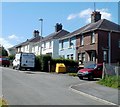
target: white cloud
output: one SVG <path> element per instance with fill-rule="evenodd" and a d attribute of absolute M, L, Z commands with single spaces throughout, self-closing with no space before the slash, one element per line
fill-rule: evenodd
<path fill-rule="evenodd" d="M 89 9 L 84 10 L 79 13 L 78 14 L 79 17 L 82 18 L 89 17 L 92 12 L 92 9 L 88 8 Z"/>
<path fill-rule="evenodd" d="M 7 49 L 13 46 L 10 42 L 1 37 L 0 38 L 0 44 L 6 49 Z"/>
<path fill-rule="evenodd" d="M 91 21 L 91 14 L 93 10 L 89 8 L 87 9 L 81 11 L 81 12 L 74 14 L 70 14 L 67 18 L 67 20 L 71 20 L 77 18 L 84 18 L 86 23 L 90 23 Z M 112 20 L 112 16 L 111 13 L 109 13 L 108 9 L 104 8 L 102 9 L 98 9 L 95 11 L 100 11 L 101 15 L 101 19 L 105 19 Z"/>
<path fill-rule="evenodd" d="M 15 35 L 11 35 L 7 37 L 10 39 L 17 39 L 19 38 Z"/>
<path fill-rule="evenodd" d="M 77 14 L 70 14 L 67 18 L 67 20 L 71 20 L 76 18 L 77 16 Z"/>

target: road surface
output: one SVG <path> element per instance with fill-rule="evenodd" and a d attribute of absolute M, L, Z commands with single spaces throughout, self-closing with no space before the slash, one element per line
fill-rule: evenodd
<path fill-rule="evenodd" d="M 90 98 L 86 96 L 81 95 L 78 93 L 73 92 L 70 88 L 71 84 L 72 85 L 87 83 L 90 81 L 80 80 L 78 79 L 80 78 L 69 76 L 66 74 L 57 74 L 53 73 L 37 72 L 29 73 L 30 71 L 27 72 L 14 70 L 9 68 L 1 68 L 0 69 L 2 69 L 2 93 L 4 97 L 7 101 L 9 105 L 107 105 L 103 102 L 97 101 Z"/>

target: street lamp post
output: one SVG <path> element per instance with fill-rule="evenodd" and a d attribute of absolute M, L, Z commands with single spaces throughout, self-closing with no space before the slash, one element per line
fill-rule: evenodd
<path fill-rule="evenodd" d="M 41 33 L 40 37 L 41 35 L 40 40 L 40 55 L 42 55 L 42 40 L 41 42 L 42 36 L 43 24 L 43 19 L 39 19 L 39 20 L 41 23 L 40 29 Z"/>
<path fill-rule="evenodd" d="M 39 20 L 41 23 L 41 36 L 42 38 L 42 34 L 43 26 L 43 19 L 39 19 Z"/>

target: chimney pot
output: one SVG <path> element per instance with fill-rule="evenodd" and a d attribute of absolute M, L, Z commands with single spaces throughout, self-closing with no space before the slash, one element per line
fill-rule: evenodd
<path fill-rule="evenodd" d="M 38 30 L 34 30 L 33 35 L 35 37 L 39 36 L 39 31 Z"/>
<path fill-rule="evenodd" d="M 93 13 L 92 11 L 91 18 L 91 23 L 97 22 L 97 21 L 101 20 L 101 16 L 100 12 L 96 11 L 94 11 Z"/>
<path fill-rule="evenodd" d="M 61 30 L 62 30 L 62 24 L 60 23 L 61 24 L 57 23 L 56 22 L 55 28 L 55 32 L 57 32 Z"/>

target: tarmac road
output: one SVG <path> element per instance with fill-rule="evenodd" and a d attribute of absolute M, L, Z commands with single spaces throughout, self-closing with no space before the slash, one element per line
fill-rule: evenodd
<path fill-rule="evenodd" d="M 79 80 L 79 78 L 75 77 L 69 76 L 66 74 L 58 74 L 39 72 L 34 72 L 30 73 L 30 71 L 27 72 L 14 70 L 9 68 L 0 68 L 1 69 L 2 69 L 2 93 L 4 97 L 8 102 L 9 105 L 108 105 L 107 103 L 97 100 L 95 100 L 89 97 L 76 93 L 69 88 L 72 85 L 81 84 L 91 82 L 89 81 Z"/>

